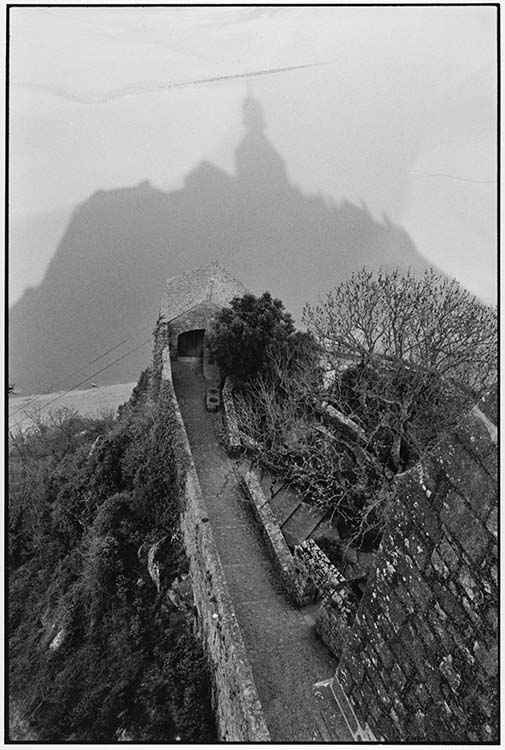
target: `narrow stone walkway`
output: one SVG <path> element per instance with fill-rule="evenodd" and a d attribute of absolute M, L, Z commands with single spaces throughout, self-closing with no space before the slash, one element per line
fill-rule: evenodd
<path fill-rule="evenodd" d="M 229 458 L 219 440 L 222 433 L 221 413 L 211 414 L 205 411 L 205 396 L 206 384 L 199 366 L 189 363 L 173 362 L 173 379 L 176 392 L 219 552 L 270 733 L 273 742 L 352 742 L 344 719 L 331 697 L 329 690 L 322 685 L 314 690 L 314 685 L 330 679 L 336 673 L 337 661 L 316 636 L 308 618 L 288 602 L 268 558 L 262 538 L 238 485 L 235 473 L 236 462 Z"/>

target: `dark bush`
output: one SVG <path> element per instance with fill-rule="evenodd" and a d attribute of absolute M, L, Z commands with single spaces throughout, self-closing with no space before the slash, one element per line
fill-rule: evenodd
<path fill-rule="evenodd" d="M 251 294 L 234 298 L 228 308 L 224 308 L 219 314 L 212 334 L 209 338 L 209 352 L 225 373 L 233 376 L 243 382 L 268 367 L 269 356 L 284 348 L 289 338 L 295 330 L 291 315 L 285 311 L 282 302 L 278 299 L 272 298 L 269 292 L 265 292 L 258 298 Z"/>

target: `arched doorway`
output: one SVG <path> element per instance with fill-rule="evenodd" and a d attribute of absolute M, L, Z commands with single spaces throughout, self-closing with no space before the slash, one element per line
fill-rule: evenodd
<path fill-rule="evenodd" d="M 178 356 L 183 357 L 202 357 L 205 331 L 204 329 L 186 331 L 178 336 Z"/>

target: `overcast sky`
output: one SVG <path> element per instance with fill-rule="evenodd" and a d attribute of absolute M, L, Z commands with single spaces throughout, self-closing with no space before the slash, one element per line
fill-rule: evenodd
<path fill-rule="evenodd" d="M 10 211 L 16 218 L 82 203 L 93 191 L 135 184 L 145 179 L 164 189 L 180 185 L 184 175 L 204 157 L 232 171 L 233 151 L 241 134 L 241 103 L 249 79 L 264 108 L 268 135 L 287 162 L 290 178 L 304 191 L 367 204 L 376 217 L 384 212 L 407 229 L 420 251 L 489 302 L 495 299 L 496 245 L 496 11 L 494 7 L 458 7 L 106 8 L 11 8 L 10 129 Z M 263 76 L 176 87 L 171 84 L 282 67 L 315 64 L 323 65 Z M 11 268 L 27 284 L 39 280 L 49 260 L 36 254 Z"/>

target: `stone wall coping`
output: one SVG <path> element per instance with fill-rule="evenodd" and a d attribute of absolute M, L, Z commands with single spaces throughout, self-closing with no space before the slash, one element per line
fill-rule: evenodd
<path fill-rule="evenodd" d="M 312 601 L 313 587 L 307 588 L 307 575 L 305 569 L 299 571 L 282 532 L 276 517 L 271 508 L 268 500 L 257 478 L 252 472 L 238 469 L 239 481 L 246 497 L 249 501 L 253 514 L 259 525 L 266 544 L 269 556 L 278 574 L 284 589 L 290 600 L 298 606 L 302 606 Z"/>
<path fill-rule="evenodd" d="M 329 418 L 332 422 L 336 422 L 340 427 L 351 434 L 356 439 L 361 442 L 366 442 L 366 436 L 362 428 L 355 422 L 326 401 L 321 401 L 321 407 L 323 414 Z"/>
<path fill-rule="evenodd" d="M 330 687 L 333 695 L 337 703 L 355 742 L 374 743 L 378 741 L 367 723 L 363 726 L 358 719 L 348 698 L 340 683 L 339 679 L 336 675 L 330 682 Z"/>
<path fill-rule="evenodd" d="M 267 535 L 276 558 L 280 566 L 287 571 L 294 570 L 293 559 L 291 553 L 265 495 L 255 475 L 249 471 L 245 472 L 239 471 L 239 479 L 247 497 L 251 504 L 255 513 L 260 521 L 266 535 Z"/>
<path fill-rule="evenodd" d="M 241 452 L 242 444 L 233 397 L 234 381 L 230 376 L 227 376 L 222 390 L 222 398 L 224 413 L 224 420 L 227 433 L 227 450 L 230 456 L 236 456 Z"/>

